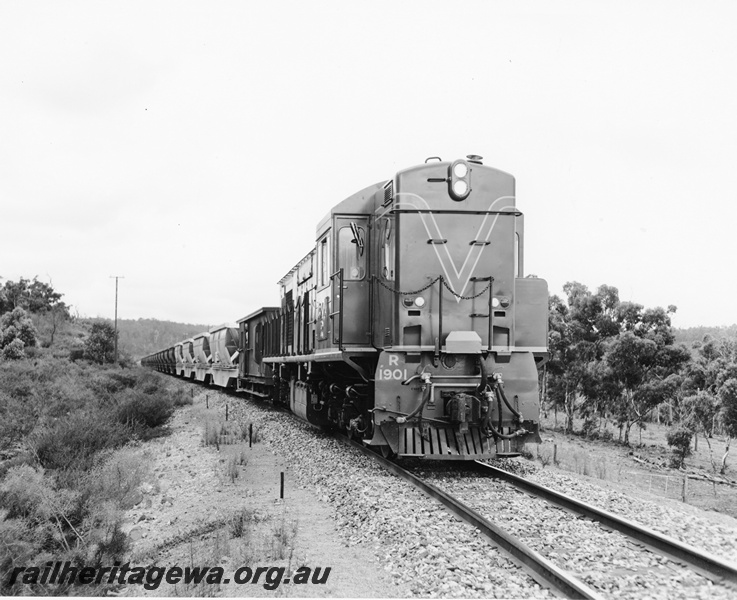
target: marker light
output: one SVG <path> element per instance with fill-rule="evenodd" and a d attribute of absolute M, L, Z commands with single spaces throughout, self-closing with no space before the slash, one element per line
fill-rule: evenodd
<path fill-rule="evenodd" d="M 416 306 L 421 308 L 422 307 L 425 305 L 425 299 L 421 297 L 417 297 L 416 299 L 415 297 L 414 303 Z"/>

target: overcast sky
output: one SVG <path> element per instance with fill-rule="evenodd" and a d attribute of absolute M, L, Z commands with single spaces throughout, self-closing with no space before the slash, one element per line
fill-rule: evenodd
<path fill-rule="evenodd" d="M 621 298 L 650 306 L 677 305 L 676 327 L 737 323 L 737 208 L 737 5 L 733 2 L 430 2 L 129 1 L 105 2 L 2 0 L 0 10 L 0 277 L 16 280 L 22 276 L 52 283 L 81 316 L 113 317 L 115 283 L 110 275 L 120 275 L 119 318 L 147 317 L 212 325 L 244 316 L 261 306 L 278 304 L 277 281 L 311 248 L 317 222 L 341 199 L 433 155 L 449 161 L 473 153 L 517 178 L 517 203 L 526 219 L 526 271 L 547 279 L 551 292 L 561 294 L 565 281 L 617 286 Z"/>

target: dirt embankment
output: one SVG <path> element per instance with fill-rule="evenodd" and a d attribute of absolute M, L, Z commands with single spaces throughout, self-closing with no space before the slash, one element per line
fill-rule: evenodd
<path fill-rule="evenodd" d="M 140 502 L 127 513 L 125 529 L 132 541 L 132 564 L 187 567 L 222 567 L 225 579 L 219 584 L 168 584 L 163 580 L 157 590 L 147 590 L 137 585 L 129 585 L 122 593 L 126 595 L 205 595 L 242 596 L 353 597 L 383 597 L 408 596 L 407 591 L 394 584 L 376 561 L 371 549 L 354 545 L 349 548 L 336 529 L 330 507 L 309 488 L 297 484 L 288 464 L 271 452 L 255 430 L 256 442 L 249 448 L 248 423 L 234 408 L 244 401 L 221 393 L 201 391 L 195 395 L 193 405 L 179 409 L 171 421 L 171 435 L 145 444 L 144 449 L 150 460 L 150 478 L 142 487 Z M 269 584 L 264 573 L 257 583 L 235 584 L 233 575 L 240 567 L 284 567 L 282 575 L 272 571 Z M 291 579 L 306 567 L 313 576 L 317 567 L 321 568 L 319 580 L 331 569 L 324 584 L 297 584 Z M 284 476 L 284 499 L 280 498 L 282 472 Z M 229 406 L 229 421 L 225 421 L 226 402 Z M 205 445 L 205 438 L 218 444 Z"/>

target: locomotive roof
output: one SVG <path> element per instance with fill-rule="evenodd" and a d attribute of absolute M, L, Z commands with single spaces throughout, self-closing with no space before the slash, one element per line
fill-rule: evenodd
<path fill-rule="evenodd" d="M 242 318 L 237 320 L 238 324 L 249 320 L 263 313 L 279 311 L 279 307 L 262 307 L 246 316 Z"/>
<path fill-rule="evenodd" d="M 384 180 L 365 188 L 343 200 L 332 208 L 318 224 L 316 230 L 316 239 L 320 237 L 330 226 L 332 216 L 336 214 L 371 214 L 375 210 L 374 201 L 374 195 L 377 190 L 382 188 L 386 184 L 388 180 Z"/>
<path fill-rule="evenodd" d="M 281 285 L 284 281 L 286 279 L 293 273 L 309 259 L 314 253 L 314 247 L 293 267 L 277 282 L 277 285 Z"/>

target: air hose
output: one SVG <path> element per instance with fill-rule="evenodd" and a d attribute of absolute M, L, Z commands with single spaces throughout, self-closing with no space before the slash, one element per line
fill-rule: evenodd
<path fill-rule="evenodd" d="M 521 413 L 514 408 L 509 402 L 503 390 L 502 386 L 499 383 L 496 388 L 497 395 L 500 395 L 504 403 L 515 416 L 521 421 L 523 420 Z"/>
<path fill-rule="evenodd" d="M 417 415 L 421 413 L 424 408 L 430 397 L 430 386 L 428 385 L 430 378 L 430 374 L 422 373 L 422 377 L 424 385 L 423 398 L 420 404 L 410 413 L 405 416 L 399 417 L 396 418 L 397 423 L 404 423 Z"/>
<path fill-rule="evenodd" d="M 496 375 L 492 384 L 493 392 L 497 399 L 498 415 L 498 429 L 492 425 L 489 419 L 485 419 L 484 424 L 495 438 L 511 440 L 528 432 L 522 428 L 510 434 L 503 434 L 501 431 L 503 427 L 502 414 L 502 403 L 506 404 L 509 409 L 517 418 L 518 422 L 522 420 L 522 416 L 516 409 L 511 406 L 506 397 L 502 388 L 501 375 Z M 490 397 L 492 392 L 488 392 L 485 397 L 489 403 L 489 409 L 491 404 L 491 399 Z"/>

